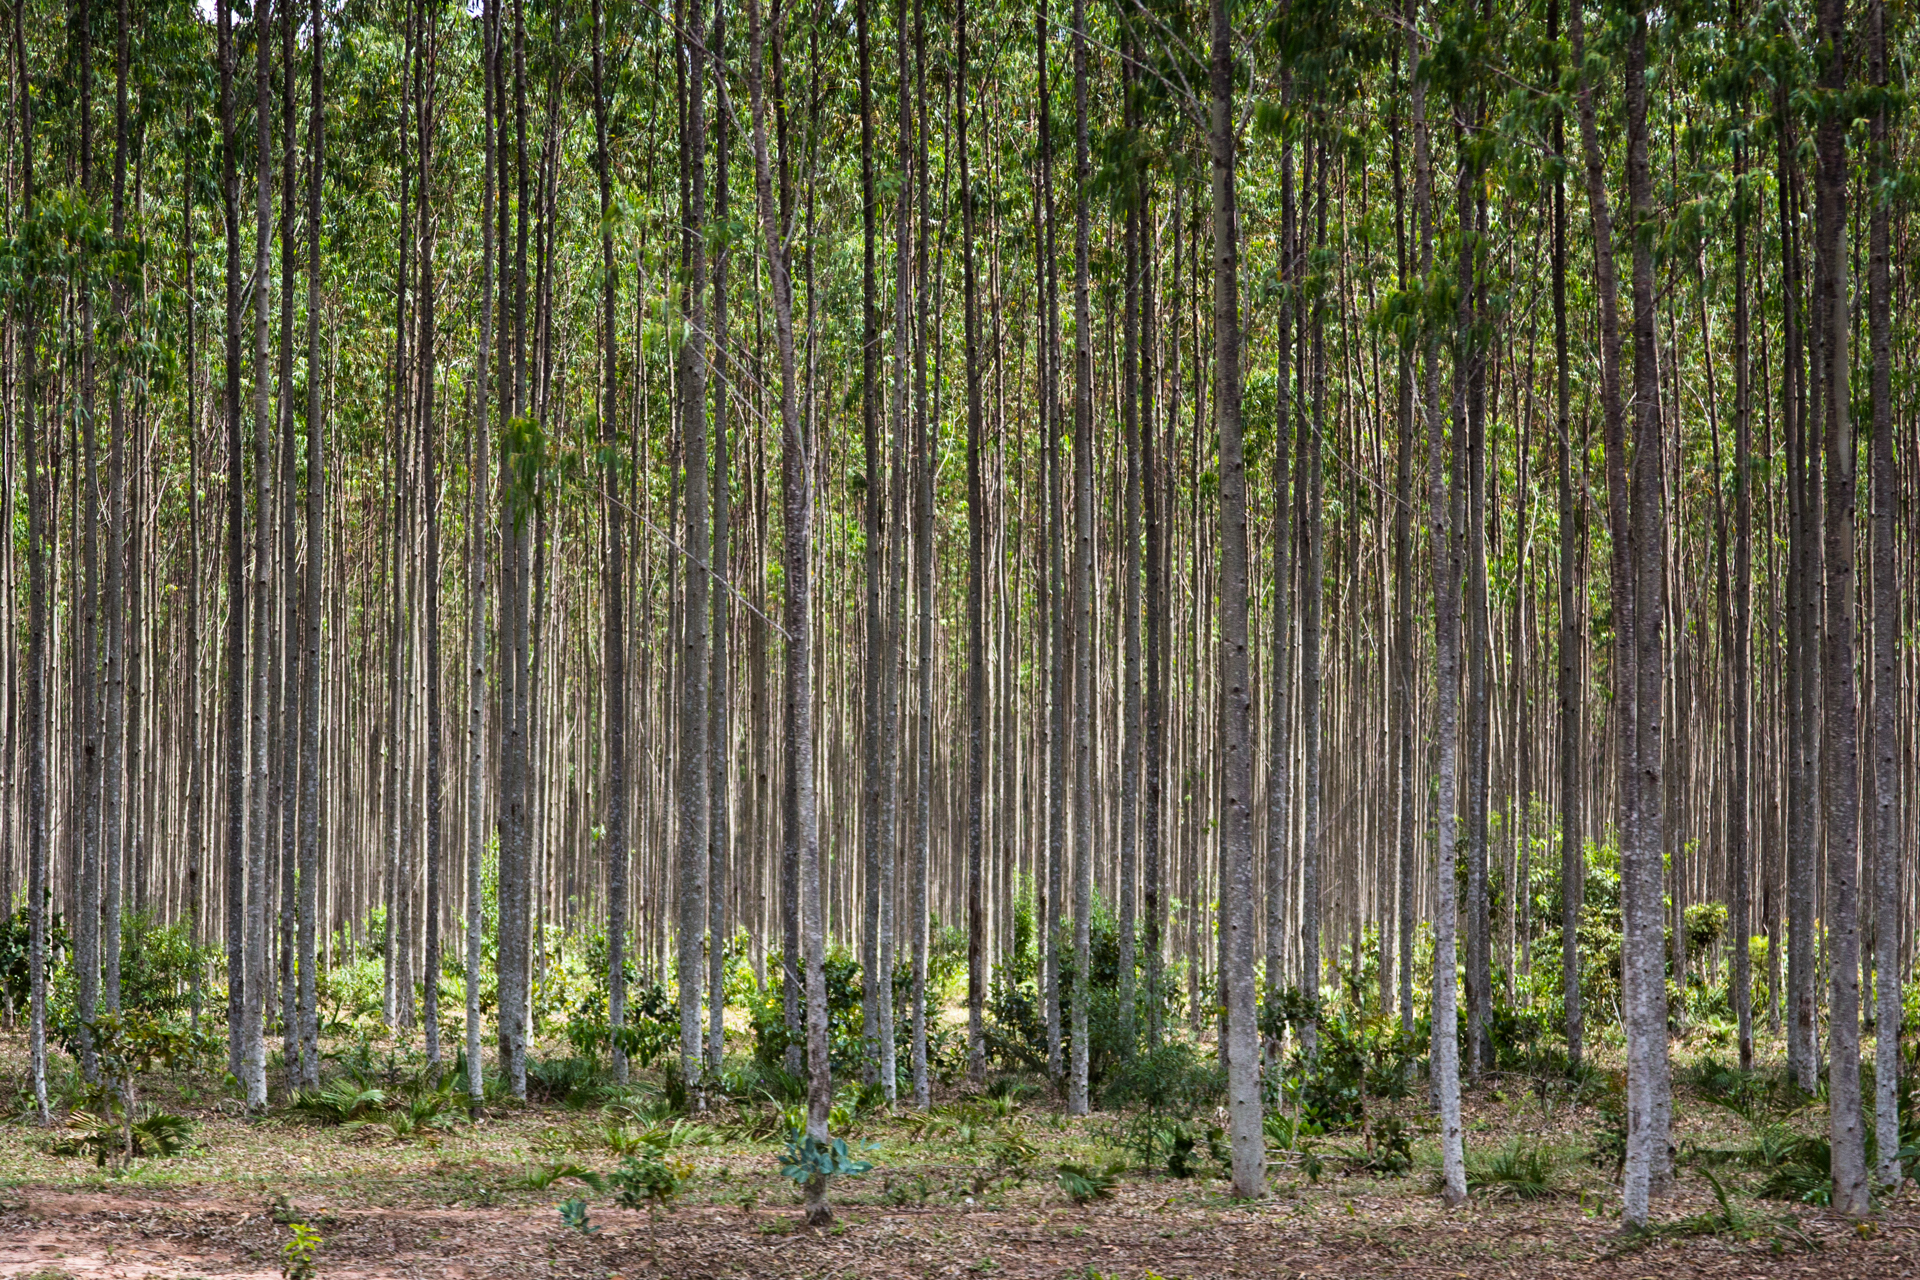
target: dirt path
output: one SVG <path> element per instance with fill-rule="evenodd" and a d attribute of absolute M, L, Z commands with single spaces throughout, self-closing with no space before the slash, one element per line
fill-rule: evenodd
<path fill-rule="evenodd" d="M 826 1233 L 800 1230 L 792 1207 L 687 1206 L 649 1225 L 646 1214 L 594 1204 L 592 1236 L 563 1227 L 552 1208 L 438 1209 L 332 1208 L 318 1201 L 285 1208 L 162 1192 L 140 1195 L 57 1192 L 13 1189 L 0 1212 L 0 1277 L 89 1280 L 275 1280 L 289 1228 L 280 1219 L 305 1221 L 320 1231 L 319 1275 L 360 1280 L 589 1278 L 800 1277 L 992 1276 L 1200 1280 L 1213 1277 L 1599 1277 L 1603 1280 L 1804 1280 L 1878 1280 L 1920 1276 L 1920 1216 L 1905 1206 L 1889 1211 L 1866 1233 L 1826 1215 L 1782 1216 L 1740 1237 L 1680 1234 L 1625 1249 L 1613 1219 L 1589 1216 L 1575 1203 L 1481 1206 L 1448 1216 L 1430 1204 L 1361 1195 L 1279 1198 L 1255 1208 L 1174 1206 L 1151 1194 L 1129 1194 L 1093 1208 L 1010 1212 L 853 1206 Z M 1702 1210 L 1679 1194 L 1667 1205 L 1669 1220 Z"/>

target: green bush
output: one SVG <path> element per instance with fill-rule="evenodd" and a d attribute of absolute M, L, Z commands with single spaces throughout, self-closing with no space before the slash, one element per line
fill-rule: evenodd
<path fill-rule="evenodd" d="M 28 907 L 23 905 L 0 921 L 0 999 L 17 1019 L 28 1007 L 31 1000 L 31 972 L 30 955 L 31 927 Z M 55 958 L 70 951 L 71 943 L 62 915 L 50 911 L 47 925 L 48 933 L 43 972 L 51 977 L 55 970 Z"/>

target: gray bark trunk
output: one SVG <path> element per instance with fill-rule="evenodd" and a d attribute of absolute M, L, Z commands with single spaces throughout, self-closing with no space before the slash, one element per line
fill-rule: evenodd
<path fill-rule="evenodd" d="M 1899 949 L 1902 922 L 1898 713 L 1900 678 L 1897 662 L 1899 603 L 1895 517 L 1898 491 L 1893 440 L 1890 245 L 1890 217 L 1886 201 L 1874 200 L 1870 214 L 1868 304 L 1873 435 L 1870 468 L 1872 540 L 1872 657 L 1871 755 L 1874 785 L 1870 833 L 1874 874 L 1875 1113 L 1878 1161 L 1874 1179 L 1884 1188 L 1897 1188 L 1903 1179 L 1899 1116 L 1899 1032 L 1903 1011 Z M 1870 0 L 1873 82 L 1884 90 L 1889 78 L 1884 0 Z M 1883 105 L 1871 122 L 1872 163 L 1881 174 L 1890 169 L 1889 122 Z"/>
<path fill-rule="evenodd" d="M 1225 981 L 1227 1000 L 1226 1045 L 1233 1196 L 1243 1200 L 1263 1196 L 1266 1191 L 1254 977 L 1255 890 L 1253 856 L 1252 715 L 1248 639 L 1248 528 L 1242 410 L 1241 340 L 1238 295 L 1239 256 L 1233 82 L 1234 33 L 1226 0 L 1211 0 L 1210 124 L 1213 236 L 1214 406 L 1219 445 L 1221 779 L 1220 806 Z M 1084 1018 L 1076 1016 L 1076 1063 L 1083 1063 Z"/>
<path fill-rule="evenodd" d="M 708 661 L 710 538 L 707 471 L 705 309 L 705 48 L 690 34 L 683 34 L 682 55 L 688 66 L 681 165 L 686 180 L 682 219 L 687 284 L 683 295 L 687 332 L 680 349 L 679 393 L 685 482 L 685 542 L 688 558 L 682 624 L 677 756 L 678 779 L 677 974 L 679 986 L 681 1072 L 691 1089 L 701 1081 L 703 1056 L 702 1000 L 708 849 Z M 680 8 L 682 33 L 693 32 L 685 2 Z"/>
<path fill-rule="evenodd" d="M 1446 477 L 1444 421 L 1439 402 L 1439 349 L 1437 333 L 1428 331 L 1424 344 L 1425 377 L 1424 406 L 1428 431 L 1428 495 L 1430 507 L 1430 554 L 1434 578 L 1436 701 L 1433 726 L 1438 760 L 1436 807 L 1437 860 L 1434 916 L 1435 944 L 1431 999 L 1431 1084 L 1439 1112 L 1444 1198 L 1451 1207 L 1465 1202 L 1466 1190 L 1460 1096 L 1457 1000 L 1456 786 L 1458 753 L 1459 607 L 1459 551 L 1452 525 L 1453 497 Z M 1407 41 L 1414 127 L 1415 204 L 1419 227 L 1420 268 L 1423 275 L 1432 269 L 1434 227 L 1430 143 L 1425 101 L 1426 85 L 1420 70 L 1419 0 L 1407 0 Z"/>
<path fill-rule="evenodd" d="M 1859 743 L 1854 641 L 1856 628 L 1855 515 L 1857 495 L 1854 427 L 1850 420 L 1850 288 L 1846 248 L 1848 175 L 1845 122 L 1838 111 L 1824 113 L 1817 128 L 1817 249 L 1820 285 L 1824 402 L 1821 406 L 1826 449 L 1824 617 L 1823 621 L 1821 778 L 1827 857 L 1826 959 L 1829 971 L 1829 1088 L 1832 1205 L 1839 1212 L 1862 1217 L 1869 1209 L 1860 1082 Z M 1846 0 L 1821 0 L 1817 14 L 1826 60 L 1820 78 L 1822 87 L 1836 96 L 1848 83 Z"/>

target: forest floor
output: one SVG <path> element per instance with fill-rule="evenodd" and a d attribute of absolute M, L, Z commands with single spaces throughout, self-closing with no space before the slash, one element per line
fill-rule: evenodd
<path fill-rule="evenodd" d="M 650 1216 L 566 1179 L 540 1187 L 537 1171 L 572 1164 L 604 1171 L 615 1165 L 598 1112 L 540 1105 L 489 1109 L 478 1122 L 400 1142 L 385 1128 L 320 1127 L 281 1111 L 250 1120 L 208 1078 L 156 1078 L 151 1099 L 196 1120 L 190 1152 L 103 1171 L 88 1157 L 54 1154 L 55 1138 L 25 1122 L 0 1126 L 0 1277 L 267 1280 L 278 1275 L 296 1221 L 319 1233 L 315 1275 L 333 1277 L 591 1278 L 983 1276 L 1195 1280 L 1205 1277 L 1357 1277 L 1856 1278 L 1920 1276 L 1920 1199 L 1911 1186 L 1880 1203 L 1871 1222 L 1855 1224 L 1809 1204 L 1757 1198 L 1764 1174 L 1732 1154 L 1751 1150 L 1760 1131 L 1819 1133 L 1824 1112 L 1753 1122 L 1681 1090 L 1675 1105 L 1680 1177 L 1656 1203 L 1654 1231 L 1623 1236 L 1613 1167 L 1587 1154 L 1606 1121 L 1597 1108 L 1507 1079 L 1480 1082 L 1466 1101 L 1470 1153 L 1531 1153 L 1530 1172 L 1476 1166 L 1483 1188 L 1460 1210 L 1446 1211 L 1433 1191 L 1437 1150 L 1417 1099 L 1369 1104 L 1376 1121 L 1397 1109 L 1415 1135 L 1412 1171 L 1385 1177 L 1366 1172 L 1364 1134 L 1329 1135 L 1309 1150 L 1275 1155 L 1268 1198 L 1254 1204 L 1228 1200 L 1223 1180 L 1123 1173 L 1107 1199 L 1076 1205 L 1057 1180 L 1061 1161 L 1107 1166 L 1124 1155 L 1114 1114 L 1072 1120 L 1038 1096 L 988 1123 L 948 1092 L 941 1123 L 869 1114 L 852 1132 L 876 1168 L 835 1184 L 836 1222 L 822 1231 L 802 1227 L 794 1187 L 777 1172 L 778 1143 L 751 1135 L 730 1109 L 716 1109 L 674 1149 L 693 1169 L 674 1208 Z M 555 1204 L 576 1196 L 587 1201 L 591 1233 L 564 1225 Z M 24 1044 L 0 1039 L 0 1079 L 20 1080 Z"/>

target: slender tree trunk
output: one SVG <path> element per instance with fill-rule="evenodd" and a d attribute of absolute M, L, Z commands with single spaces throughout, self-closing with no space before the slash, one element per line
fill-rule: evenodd
<path fill-rule="evenodd" d="M 886 676 L 891 667 L 883 605 L 885 567 L 880 454 L 880 361 L 876 273 L 877 207 L 874 178 L 875 157 L 869 0 L 856 0 L 861 142 L 862 261 L 861 400 L 864 483 L 866 655 L 862 680 L 862 789 L 863 913 L 862 942 L 864 1055 L 863 1077 L 870 1082 L 879 1080 L 881 1007 L 890 1000 L 889 980 L 881 965 L 881 886 L 888 820 L 884 811 L 883 724 Z"/>
<path fill-rule="evenodd" d="M 1234 33 L 1226 0 L 1211 0 L 1210 127 L 1213 229 L 1215 415 L 1220 457 L 1220 621 L 1222 921 L 1228 1007 L 1225 1027 L 1233 1194 L 1240 1199 L 1260 1198 L 1266 1190 L 1254 981 L 1254 926 L 1252 727 L 1248 642 L 1248 525 L 1243 436 L 1238 272 L 1240 268 L 1233 91 Z M 1084 1066 L 1085 1017 L 1076 1008 L 1076 1061 Z M 1087 982 L 1081 968 L 1075 990 Z"/>
<path fill-rule="evenodd" d="M 708 658 L 710 542 L 706 435 L 705 256 L 706 52 L 694 35 L 688 2 L 680 5 L 681 53 L 688 67 L 681 165 L 685 180 L 681 217 L 686 271 L 682 301 L 687 331 L 680 348 L 680 435 L 685 477 L 685 542 L 688 558 L 682 624 L 678 726 L 678 965 L 681 1072 L 691 1086 L 702 1078 L 703 1038 L 701 1014 L 708 850 Z"/>
<path fill-rule="evenodd" d="M 242 1012 L 242 1076 L 249 1110 L 262 1110 L 266 1104 L 265 1051 L 262 1022 L 265 1006 L 267 967 L 267 790 L 269 694 L 267 652 L 271 595 L 267 578 L 271 544 L 271 508 L 268 484 L 268 413 L 271 297 L 270 250 L 273 237 L 272 202 L 271 71 L 267 5 L 255 9 L 256 60 L 256 238 L 254 272 L 254 356 L 253 471 L 256 538 L 252 607 L 254 656 L 250 709 L 251 784 L 249 798 L 246 883 L 245 1001 Z"/>
<path fill-rule="evenodd" d="M 91 1028 L 99 1012 L 101 960 L 102 796 L 100 684 L 99 553 L 100 497 L 97 472 L 96 369 L 92 268 L 83 258 L 81 276 L 73 291 L 79 318 L 82 475 L 76 501 L 85 505 L 85 515 L 75 587 L 82 593 L 75 610 L 80 614 L 73 701 L 81 763 L 72 808 L 79 810 L 81 830 L 80 864 L 73 926 L 77 1033 L 83 1077 L 91 1084 L 99 1081 L 99 1065 Z M 76 29 L 80 82 L 79 109 L 80 195 L 92 199 L 92 41 L 90 0 L 78 0 Z M 237 1006 L 233 1014 L 235 1053 L 240 1043 Z"/>
<path fill-rule="evenodd" d="M 595 163 L 600 209 L 600 443 L 607 459 L 602 469 L 601 515 L 608 557 L 604 573 L 603 617 L 605 656 L 607 757 L 605 842 L 607 863 L 610 1057 L 616 1080 L 626 1082 L 630 1063 L 620 1031 L 625 1027 L 629 842 L 626 761 L 629 712 L 626 661 L 625 546 L 626 513 L 620 510 L 615 438 L 618 343 L 616 325 L 618 275 L 613 256 L 608 114 L 604 61 L 605 17 L 602 0 L 593 0 L 593 81 L 596 141 Z"/>
<path fill-rule="evenodd" d="M 1874 797 L 1870 831 L 1873 870 L 1876 1119 L 1878 1163 L 1874 1180 L 1884 1188 L 1897 1188 L 1902 1181 L 1899 1099 L 1899 1039 L 1903 1009 L 1900 955 L 1902 870 L 1900 832 L 1898 627 L 1900 618 L 1895 521 L 1898 488 L 1893 438 L 1890 215 L 1886 200 L 1874 199 L 1869 217 L 1868 305 L 1872 428 L 1870 475 L 1872 539 L 1872 667 L 1871 746 Z M 1869 15 L 1873 83 L 1884 92 L 1889 81 L 1885 0 L 1870 0 Z M 1889 173 L 1892 163 L 1887 109 L 1882 103 L 1871 120 L 1871 162 L 1877 175 Z"/>
<path fill-rule="evenodd" d="M 1815 950 L 1815 761 L 1812 727 L 1817 701 L 1818 654 L 1812 641 L 1812 585 L 1817 576 L 1817 547 L 1810 508 L 1816 491 L 1809 475 L 1811 454 L 1805 370 L 1803 364 L 1804 327 L 1800 316 L 1803 270 L 1797 230 L 1801 205 L 1795 131 L 1787 89 L 1783 84 L 1776 91 L 1782 272 L 1783 421 L 1787 460 L 1789 547 L 1787 598 L 1787 838 L 1786 842 L 1788 1069 L 1801 1089 L 1812 1093 L 1818 1080 L 1818 1040 L 1816 988 L 1813 973 Z"/>
<path fill-rule="evenodd" d="M 100 920 L 103 997 L 108 1013 L 120 1012 L 122 874 L 125 843 L 126 748 L 129 739 L 126 660 L 128 633 L 126 583 L 129 513 L 126 466 L 125 358 L 116 352 L 110 368 L 109 434 L 110 438 L 107 537 L 103 610 L 105 669 L 101 787 L 101 832 L 102 892 Z M 127 75 L 129 24 L 127 0 L 118 0 L 116 29 L 115 142 L 111 227 L 116 242 L 124 237 L 127 154 Z M 117 272 L 108 292 L 114 328 L 123 327 L 127 312 L 126 286 Z"/>
<path fill-rule="evenodd" d="M 321 194 L 324 171 L 324 15 L 322 0 L 313 0 L 310 13 L 311 73 L 308 173 L 308 230 L 306 487 L 305 504 L 307 556 L 305 585 L 300 764 L 298 989 L 300 1074 L 307 1088 L 319 1085 L 317 982 L 319 920 L 320 719 L 322 600 L 326 560 L 326 512 L 325 429 L 320 331 L 322 256 Z"/>
<path fill-rule="evenodd" d="M 1672 1173 L 1668 1139 L 1671 1115 L 1662 897 L 1665 653 L 1661 638 L 1666 592 L 1666 533 L 1663 482 L 1665 446 L 1655 331 L 1655 289 L 1651 243 L 1646 234 L 1635 234 L 1632 273 L 1633 309 L 1634 443 L 1631 536 L 1634 611 L 1628 635 L 1634 650 L 1633 727 L 1630 766 L 1633 779 L 1622 842 L 1623 994 L 1628 1074 L 1628 1137 L 1624 1181 L 1625 1219 L 1633 1227 L 1647 1223 L 1649 1193 L 1663 1188 Z M 1628 122 L 1627 175 L 1633 225 L 1650 231 L 1654 216 L 1651 173 L 1648 165 L 1646 19 L 1639 15 L 1628 40 L 1625 73 Z"/>
<path fill-rule="evenodd" d="M 1068 1085 L 1068 1112 L 1079 1116 L 1089 1112 L 1089 1033 L 1093 836 L 1093 733 L 1096 702 L 1094 686 L 1093 581 L 1094 540 L 1092 327 L 1089 277 L 1091 193 L 1085 0 L 1074 0 L 1073 33 L 1075 112 L 1075 229 L 1074 536 L 1075 542 L 1072 637 L 1074 669 L 1073 718 L 1074 784 L 1074 983 L 1071 1000 L 1071 1060 Z"/>
<path fill-rule="evenodd" d="M 1302 785 L 1300 916 L 1300 973 L 1307 1014 L 1300 1028 L 1302 1050 L 1310 1054 L 1317 1052 L 1321 950 L 1322 734 L 1322 588 L 1324 573 L 1323 478 L 1326 404 L 1325 289 L 1316 289 L 1309 303 L 1311 434 L 1300 464 L 1304 467 L 1305 519 L 1301 530 L 1300 627 L 1301 659 L 1300 703 L 1303 772 Z M 1329 158 L 1325 141 L 1318 141 L 1314 168 L 1316 189 L 1313 193 L 1315 250 L 1324 250 L 1326 242 L 1326 174 Z"/>
<path fill-rule="evenodd" d="M 1143 174 L 1135 174 L 1124 192 L 1124 303 L 1121 410 L 1125 461 L 1122 567 L 1123 579 L 1121 618 L 1123 661 L 1121 706 L 1120 845 L 1118 898 L 1119 934 L 1118 1009 L 1121 1053 L 1130 1057 L 1136 1044 L 1135 993 L 1136 945 L 1135 912 L 1138 842 L 1141 708 L 1140 583 L 1141 490 L 1140 429 L 1142 381 L 1139 367 L 1143 229 L 1141 219 Z M 1139 54 L 1130 39 L 1123 51 L 1122 93 L 1126 104 L 1125 127 L 1130 138 L 1139 127 L 1138 110 L 1134 102 L 1132 62 Z"/>
<path fill-rule="evenodd" d="M 1060 446 L 1062 422 L 1059 400 L 1060 333 L 1053 186 L 1050 54 L 1048 49 L 1051 18 L 1044 0 L 1035 9 L 1041 174 L 1039 200 L 1043 220 L 1042 380 L 1039 390 L 1044 453 L 1047 542 L 1046 590 L 1049 638 L 1048 691 L 1048 731 L 1045 908 L 1040 925 L 1044 935 L 1042 994 L 1049 1074 L 1058 1089 L 1066 1083 L 1060 985 L 1067 809 L 1067 730 L 1072 696 L 1069 684 L 1070 641 L 1069 604 L 1065 572 L 1064 523 Z"/>
<path fill-rule="evenodd" d="M 1575 502 L 1570 421 L 1570 353 L 1566 290 L 1567 234 L 1566 184 L 1563 176 L 1555 179 L 1552 197 L 1552 275 L 1555 357 L 1555 410 L 1558 451 L 1558 521 L 1559 547 L 1557 688 L 1561 893 L 1561 961 L 1565 1035 L 1570 1063 L 1584 1058 L 1584 1017 L 1578 933 L 1585 883 L 1583 808 L 1582 639 L 1577 590 L 1580 551 L 1585 539 L 1584 502 Z M 1556 110 L 1553 122 L 1553 147 L 1557 156 L 1565 156 L 1565 112 Z M 1559 3 L 1549 5 L 1548 38 L 1558 40 Z"/>
<path fill-rule="evenodd" d="M 1148 1048 L 1159 1048 L 1163 1033 L 1164 984 L 1163 973 L 1164 896 L 1162 854 L 1163 788 L 1167 699 L 1165 625 L 1165 533 L 1155 411 L 1158 391 L 1157 326 L 1152 283 L 1152 264 L 1157 256 L 1150 183 L 1142 194 L 1141 222 L 1146 236 L 1141 363 L 1141 480 L 1144 512 L 1146 696 L 1144 727 L 1142 834 L 1144 941 Z"/>
<path fill-rule="evenodd" d="M 1270 661 L 1269 762 L 1267 806 L 1266 965 L 1267 1016 L 1273 1035 L 1284 1034 L 1279 1024 L 1284 997 L 1290 986 L 1286 979 L 1287 876 L 1292 850 L 1292 802 L 1294 779 L 1292 709 L 1294 620 L 1292 610 L 1295 574 L 1291 482 L 1293 321 L 1298 297 L 1288 295 L 1274 311 L 1275 334 L 1274 515 L 1272 642 Z M 1298 251 L 1291 137 L 1281 141 L 1279 182 L 1280 212 L 1279 276 L 1298 294 L 1302 261 Z"/>
<path fill-rule="evenodd" d="M 37 350 L 42 283 L 36 275 L 18 306 L 21 314 L 19 408 L 23 478 L 28 507 L 27 551 L 29 587 L 25 709 L 27 734 L 26 827 L 28 856 L 29 982 L 29 1050 L 34 1104 L 42 1127 L 52 1125 L 47 1083 L 48 917 L 51 905 L 48 859 L 48 723 L 46 691 L 48 662 L 47 497 L 40 474 L 40 448 L 37 430 L 38 390 Z M 14 5 L 12 39 L 20 105 L 21 218 L 29 224 L 35 217 L 34 117 L 25 36 L 25 5 Z"/>
<path fill-rule="evenodd" d="M 1458 755 L 1459 603 L 1460 554 L 1452 526 L 1453 497 L 1446 478 L 1444 424 L 1439 402 L 1438 332 L 1429 328 L 1424 341 L 1431 559 L 1434 578 L 1436 701 L 1433 727 L 1437 748 L 1435 942 L 1431 1002 L 1431 1070 L 1439 1114 L 1444 1198 L 1451 1207 L 1465 1202 L 1466 1190 L 1460 1098 L 1456 959 L 1457 901 L 1456 878 L 1456 788 Z M 1432 270 L 1434 228 L 1430 142 L 1425 100 L 1426 84 L 1420 67 L 1419 0 L 1407 0 L 1407 40 L 1414 126 L 1415 195 L 1421 274 Z"/>
<path fill-rule="evenodd" d="M 1734 145 L 1734 213 L 1735 541 L 1731 615 L 1730 758 L 1728 772 L 1726 856 L 1731 879 L 1732 993 L 1741 1070 L 1752 1070 L 1754 1060 L 1750 939 L 1753 929 L 1750 826 L 1752 812 L 1751 787 L 1752 660 L 1751 653 L 1752 555 L 1750 314 L 1748 272 L 1748 222 L 1751 209 L 1746 179 L 1747 145 L 1743 138 Z M 1742 20 L 1737 0 L 1732 15 L 1736 25 Z M 1744 95 L 1738 95 L 1735 109 L 1744 110 Z"/>
<path fill-rule="evenodd" d="M 424 948 L 422 971 L 425 1052 L 430 1068 L 437 1071 L 442 1059 L 438 1003 L 444 795 L 444 762 L 441 709 L 440 586 L 440 485 L 436 447 L 435 395 L 436 287 L 434 276 L 435 225 L 432 180 L 433 151 L 437 119 L 435 78 L 438 48 L 438 15 L 429 0 L 423 6 L 416 81 L 416 108 L 418 116 L 419 212 L 420 255 L 418 373 L 425 535 L 424 577 L 426 765 Z"/>
<path fill-rule="evenodd" d="M 984 627 L 987 517 L 981 468 L 981 407 L 978 291 L 973 248 L 975 219 L 968 150 L 968 113 L 966 0 L 959 0 L 956 12 L 958 81 L 956 91 L 957 137 L 962 225 L 962 259 L 967 431 L 968 551 L 968 695 L 966 857 L 966 883 L 968 926 L 968 1075 L 982 1079 L 986 1068 L 984 1010 L 987 981 L 986 928 L 983 876 L 986 775 L 987 653 Z"/>
<path fill-rule="evenodd" d="M 822 900 L 814 769 L 814 718 L 809 607 L 812 508 L 810 450 L 796 402 L 792 297 L 786 243 L 773 194 L 766 133 L 765 44 L 758 0 L 748 0 L 749 68 L 756 195 L 774 308 L 783 463 L 783 499 L 785 520 L 787 665 L 784 743 L 787 762 L 786 839 L 797 848 L 801 895 L 800 912 L 806 947 L 808 1108 L 806 1139 L 817 1149 L 828 1140 L 828 1115 L 832 1095 L 828 1055 Z M 821 1226 L 832 1221 L 825 1178 L 817 1174 L 807 1181 L 805 1219 L 810 1226 Z"/>
<path fill-rule="evenodd" d="M 485 852 L 485 796 L 487 663 L 485 617 L 485 548 L 488 541 L 486 488 L 489 471 L 487 414 L 494 303 L 494 205 L 498 147 L 498 0 L 487 0 L 482 13 L 483 109 L 483 175 L 481 217 L 482 250 L 469 463 L 468 594 L 468 668 L 465 887 L 465 1026 L 466 1086 L 472 1105 L 485 1097 L 481 1042 L 480 972 L 483 941 L 483 864 Z"/>
<path fill-rule="evenodd" d="M 707 1058 L 716 1076 L 723 1065 L 726 955 L 732 929 L 728 913 L 731 849 L 729 661 L 732 592 L 730 567 L 731 505 L 727 291 L 729 247 L 724 237 L 714 246 L 712 266 L 712 342 L 713 460 L 711 479 L 713 523 L 711 558 L 720 581 L 712 596 L 708 747 L 710 757 L 707 891 L 709 940 Z M 715 94 L 715 224 L 730 226 L 729 178 L 731 102 L 727 94 L 727 65 L 725 55 L 725 0 L 715 0 L 711 31 Z"/>
<path fill-rule="evenodd" d="M 1829 1067 L 1832 1204 L 1838 1212 L 1862 1217 L 1869 1209 L 1859 1071 L 1859 732 L 1854 670 L 1856 506 L 1857 494 L 1854 428 L 1850 420 L 1850 291 L 1846 248 L 1848 175 L 1845 122 L 1835 109 L 1822 114 L 1816 133 L 1818 260 L 1823 282 L 1821 299 L 1823 419 L 1826 451 L 1825 592 L 1823 627 L 1821 777 L 1827 857 L 1826 959 L 1829 971 Z M 1845 0 L 1820 0 L 1818 20 L 1825 61 L 1820 74 L 1820 87 L 1836 97 L 1849 81 Z"/>
<path fill-rule="evenodd" d="M 934 607 L 935 429 L 928 408 L 927 356 L 930 310 L 930 192 L 927 137 L 925 21 L 922 0 L 914 0 L 915 98 L 922 108 L 916 118 L 916 188 L 918 203 L 915 243 L 914 445 L 916 506 L 914 542 L 916 562 L 918 636 L 916 646 L 915 778 L 909 899 L 913 916 L 911 1064 L 914 1107 L 925 1111 L 930 1105 L 927 1048 L 927 995 L 931 829 Z"/>
<path fill-rule="evenodd" d="M 1413 469 L 1416 441 L 1415 342 L 1411 335 L 1402 333 L 1396 345 L 1396 447 L 1393 527 L 1394 619 L 1393 623 L 1394 669 L 1390 677 L 1393 792 L 1397 863 L 1395 871 L 1398 1003 L 1402 1032 L 1411 1032 L 1414 1024 L 1413 987 L 1415 917 L 1416 835 L 1413 824 L 1415 776 L 1413 701 L 1416 668 L 1413 610 L 1412 520 L 1414 496 Z M 1406 200 L 1401 151 L 1403 122 L 1396 107 L 1390 122 L 1397 282 L 1403 291 L 1411 286 L 1411 267 L 1406 220 Z M 1388 936 L 1382 931 L 1383 1004 L 1387 1001 Z M 1277 509 L 1286 509 L 1283 496 Z"/>

